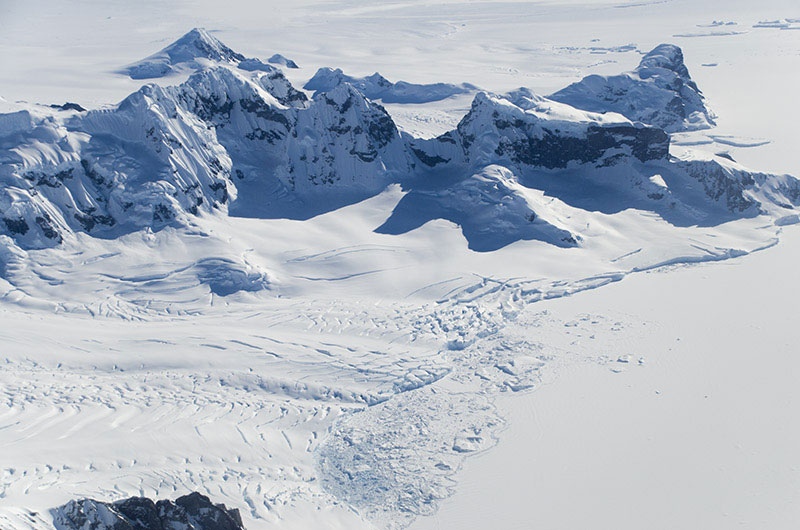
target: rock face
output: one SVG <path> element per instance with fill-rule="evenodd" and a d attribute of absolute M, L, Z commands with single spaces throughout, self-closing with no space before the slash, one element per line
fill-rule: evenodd
<path fill-rule="evenodd" d="M 714 117 L 705 104 L 703 95 L 690 76 L 679 47 L 669 44 L 661 44 L 644 56 L 637 68 L 631 72 L 610 76 L 591 75 L 551 95 L 551 99 L 582 109 L 594 112 L 617 112 L 632 120 L 659 127 L 669 132 L 703 129 L 714 125 Z"/>
<path fill-rule="evenodd" d="M 113 503 L 109 503 L 87 499 L 73 501 L 53 510 L 54 523 L 57 530 L 174 530 L 178 529 L 195 530 L 244 530 L 241 518 L 237 509 L 229 509 L 221 504 L 213 504 L 208 497 L 195 492 L 178 498 L 174 501 L 166 500 L 155 501 L 144 497 L 134 497 Z"/>
<path fill-rule="evenodd" d="M 414 152 L 423 165 L 434 167 L 440 164 L 453 163 L 475 167 L 496 163 L 517 167 L 535 167 L 555 169 L 584 164 L 606 166 L 633 159 L 643 162 L 666 159 L 669 149 L 669 137 L 663 130 L 630 121 L 617 114 L 604 115 L 581 111 L 536 95 L 524 88 L 504 97 L 479 93 L 474 100 L 470 111 L 459 123 L 456 130 L 434 139 L 414 142 Z"/>
<path fill-rule="evenodd" d="M 444 83 L 426 84 L 414 84 L 401 81 L 393 83 L 378 73 L 361 78 L 355 78 L 347 75 L 340 69 L 320 68 L 312 78 L 304 85 L 304 89 L 314 91 L 315 95 L 330 91 L 342 83 L 347 83 L 353 86 L 370 99 L 379 99 L 384 103 L 424 103 L 441 100 L 455 95 L 471 93 L 477 90 L 475 86 L 467 84 L 456 85 Z"/>

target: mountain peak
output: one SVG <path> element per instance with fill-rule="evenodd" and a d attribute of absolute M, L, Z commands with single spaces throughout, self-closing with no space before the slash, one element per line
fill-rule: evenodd
<path fill-rule="evenodd" d="M 269 58 L 268 62 L 272 64 L 276 64 L 287 68 L 294 69 L 298 69 L 299 67 L 296 62 L 280 54 L 276 53 Z"/>
<path fill-rule="evenodd" d="M 687 68 L 684 63 L 684 57 L 680 47 L 672 44 L 660 44 L 643 57 L 637 69 L 641 73 L 644 69 L 659 68 L 667 69 L 674 72 L 680 76 L 685 78 L 689 78 L 689 73 Z"/>
<path fill-rule="evenodd" d="M 194 28 L 158 52 L 128 66 L 120 71 L 133 79 L 148 79 L 164 77 L 173 73 L 197 70 L 212 65 L 236 66 L 245 71 L 259 71 L 273 74 L 280 69 L 255 58 L 248 58 L 230 48 L 204 28 Z M 267 62 L 290 68 L 298 68 L 297 63 L 275 53 Z"/>
<path fill-rule="evenodd" d="M 243 61 L 245 57 L 231 49 L 203 28 L 195 28 L 158 52 L 125 68 L 123 72 L 127 74 L 134 79 L 146 79 L 163 77 L 187 67 L 194 68 L 200 66 L 197 60 L 204 60 L 235 64 Z"/>
<path fill-rule="evenodd" d="M 714 125 L 714 115 L 706 106 L 703 95 L 691 77 L 685 64 L 681 48 L 671 44 L 660 44 L 644 56 L 636 69 L 622 74 L 610 76 L 591 75 L 549 96 L 550 98 L 577 108 L 594 112 L 617 112 L 632 120 L 662 128 L 670 133 L 690 130 L 707 129 Z"/>
<path fill-rule="evenodd" d="M 173 64 L 183 62 L 187 62 L 197 58 L 201 58 L 219 61 L 240 61 L 244 59 L 244 56 L 236 52 L 227 46 L 203 28 L 194 28 L 170 45 L 163 49 L 161 53 L 166 53 Z"/>

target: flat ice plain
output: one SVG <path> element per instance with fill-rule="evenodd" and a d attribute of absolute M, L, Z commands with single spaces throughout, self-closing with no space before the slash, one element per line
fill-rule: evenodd
<path fill-rule="evenodd" d="M 794 386 L 800 371 L 796 353 L 798 229 L 736 222 L 711 236 L 691 228 L 670 240 L 668 230 L 625 211 L 613 227 L 631 229 L 630 242 L 590 249 L 573 262 L 540 243 L 521 242 L 496 253 L 471 253 L 454 225 L 438 220 L 401 237 L 371 232 L 401 191 L 393 188 L 367 201 L 306 221 L 236 219 L 228 224 L 210 220 L 201 228 L 232 245 L 223 249 L 199 236 L 189 251 L 184 237 L 166 230 L 156 235 L 105 244 L 86 240 L 81 253 L 65 257 L 43 252 L 30 270 L 18 270 L 14 287 L 0 281 L 0 529 L 50 528 L 49 509 L 77 497 L 176 496 L 196 489 L 241 510 L 248 528 L 411 528 L 792 529 L 800 519 L 799 400 Z M 718 116 L 718 127 L 673 138 L 673 154 L 686 147 L 726 153 L 755 170 L 799 175 L 796 91 L 800 81 L 800 31 L 791 30 L 800 14 L 794 1 L 510 2 L 205 2 L 73 3 L 7 0 L 0 8 L 0 94 L 6 101 L 75 102 L 90 108 L 116 103 L 141 84 L 114 72 L 148 55 L 194 27 L 205 27 L 237 51 L 264 58 L 279 52 L 302 66 L 285 72 L 298 87 L 323 66 L 423 83 L 470 83 L 497 93 L 523 86 L 547 95 L 590 73 L 610 74 L 634 68 L 642 53 L 665 41 L 682 46 L 690 71 Z M 208 252 L 243 257 L 275 281 L 275 295 L 217 298 L 180 273 L 179 260 Z M 470 106 L 466 98 L 432 106 L 386 105 L 400 127 L 432 136 L 450 128 Z M 699 238 L 706 249 L 718 238 L 759 252 L 729 260 L 628 273 L 679 256 L 695 259 L 681 239 Z M 366 489 L 322 481 L 341 464 L 343 439 L 377 472 Z M 506 305 L 496 285 L 521 276 L 546 295 Z M 628 243 L 632 258 L 614 267 L 626 273 L 606 277 L 610 267 L 588 258 Z M 654 234 L 664 234 L 666 245 L 635 254 Z M 153 306 L 131 314 L 137 296 L 149 296 Z"/>
<path fill-rule="evenodd" d="M 419 520 L 412 529 L 479 529 L 496 525 L 508 529 L 636 528 L 750 528 L 793 529 L 800 518 L 800 458 L 796 451 L 800 436 L 795 422 L 800 403 L 795 385 L 800 369 L 797 347 L 796 312 L 775 300 L 795 299 L 800 290 L 794 271 L 800 249 L 800 234 L 793 230 L 773 249 L 726 262 L 665 269 L 632 277 L 602 289 L 544 303 L 555 317 L 582 324 L 569 330 L 576 349 L 590 348 L 630 355 L 630 361 L 611 368 L 590 363 L 566 367 L 533 393 L 501 399 L 498 403 L 509 423 L 496 448 L 467 461 L 457 479 L 456 495 L 444 501 L 436 516 Z M 604 339 L 584 317 L 612 316 L 632 327 Z"/>

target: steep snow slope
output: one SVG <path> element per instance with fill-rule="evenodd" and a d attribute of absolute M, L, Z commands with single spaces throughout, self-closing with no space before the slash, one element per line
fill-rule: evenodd
<path fill-rule="evenodd" d="M 577 241 L 570 232 L 551 223 L 537 211 L 552 215 L 543 197 L 525 188 L 511 171 L 504 167 L 489 165 L 480 172 L 443 189 L 416 187 L 400 201 L 384 224 L 376 229 L 377 233 L 400 234 L 418 228 L 433 219 L 448 219 L 460 227 L 471 249 L 481 251 L 494 251 L 515 241 L 536 239 L 561 247 L 577 246 Z"/>

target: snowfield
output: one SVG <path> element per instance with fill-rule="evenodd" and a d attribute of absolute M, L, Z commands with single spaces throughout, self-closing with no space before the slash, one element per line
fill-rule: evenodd
<path fill-rule="evenodd" d="M 266 2 L 82 3 L 11 2 L 0 8 L 0 404 L 0 529 L 86 529 L 75 522 L 75 500 L 172 499 L 196 491 L 239 511 L 245 528 L 581 528 L 791 528 L 800 514 L 795 418 L 800 404 L 788 387 L 796 374 L 792 267 L 797 255 L 800 196 L 796 93 L 800 69 L 800 34 L 793 2 L 577 2 Z M 748 406 L 738 388 L 760 404 Z"/>

